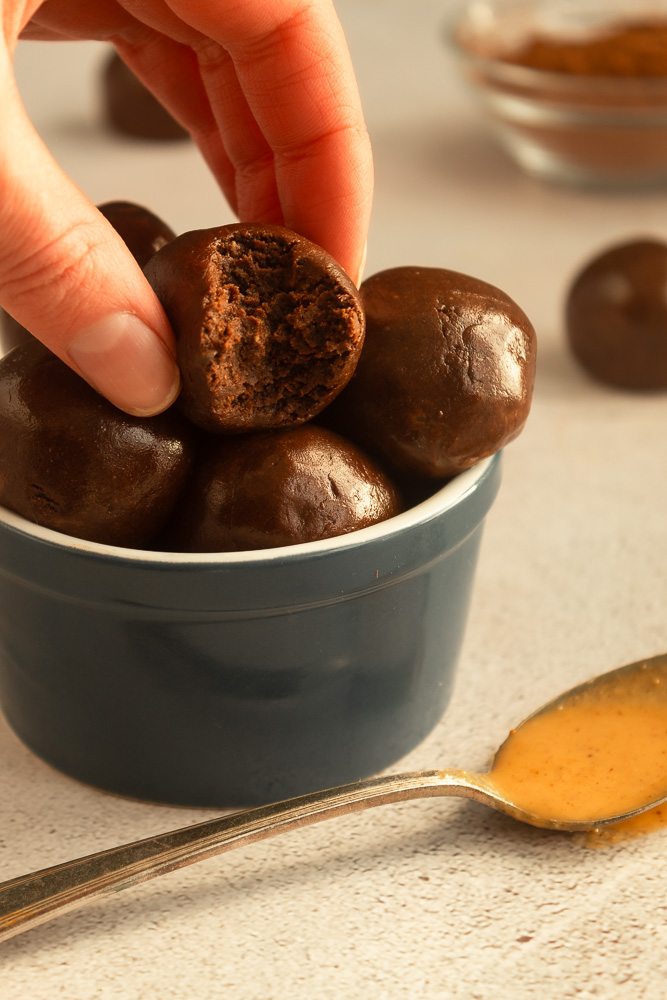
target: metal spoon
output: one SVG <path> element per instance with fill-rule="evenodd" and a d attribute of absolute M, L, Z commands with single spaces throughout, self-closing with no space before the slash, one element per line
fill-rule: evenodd
<path fill-rule="evenodd" d="M 94 854 L 0 883 L 0 942 L 89 901 L 99 899 L 152 878 L 235 848 L 326 819 L 388 803 L 431 796 L 459 796 L 475 800 L 532 825 L 570 831 L 594 829 L 638 815 L 667 801 L 667 774 L 664 795 L 637 809 L 581 822 L 565 821 L 556 817 L 539 817 L 525 811 L 501 795 L 488 774 L 436 769 L 371 778 L 330 789 L 302 795 L 280 802 L 240 812 Z M 623 675 L 632 678 L 641 675 L 655 685 L 667 680 L 667 653 L 650 659 L 642 660 L 602 675 L 565 693 L 527 718 L 521 725 L 548 711 L 571 702 L 580 695 Z M 667 701 L 667 682 L 664 686 L 664 697 Z"/>

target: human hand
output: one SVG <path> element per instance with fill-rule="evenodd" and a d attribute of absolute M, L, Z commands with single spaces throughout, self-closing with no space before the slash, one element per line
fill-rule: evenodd
<path fill-rule="evenodd" d="M 55 162 L 33 128 L 22 105 L 10 63 L 17 39 L 95 39 L 113 43 L 127 64 L 192 135 L 237 216 L 243 221 L 281 223 L 326 248 L 357 282 L 361 272 L 372 197 L 371 153 L 347 48 L 331 0 L 96 0 L 91 4 L 75 0 L 0 0 L 4 36 L 0 38 L 0 190 L 0 305 L 120 408 L 139 415 L 155 414 L 170 405 L 180 389 L 172 333 L 160 304 L 120 237 Z"/>

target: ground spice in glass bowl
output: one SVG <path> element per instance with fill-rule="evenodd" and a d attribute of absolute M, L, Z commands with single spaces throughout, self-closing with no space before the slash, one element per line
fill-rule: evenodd
<path fill-rule="evenodd" d="M 447 34 L 461 61 L 465 77 L 472 86 L 500 143 L 523 169 L 542 178 L 581 185 L 637 187 L 667 183 L 667 4 L 635 5 L 629 14 L 627 4 L 591 0 L 540 2 L 524 0 L 479 0 L 467 4 Z"/>
<path fill-rule="evenodd" d="M 636 78 L 667 77 L 667 19 L 661 21 L 641 20 L 604 28 L 601 33 L 583 38 L 564 38 L 552 37 L 546 34 L 533 36 L 515 50 L 510 50 L 502 56 L 508 63 L 553 72 L 596 77 L 623 77 Z"/>

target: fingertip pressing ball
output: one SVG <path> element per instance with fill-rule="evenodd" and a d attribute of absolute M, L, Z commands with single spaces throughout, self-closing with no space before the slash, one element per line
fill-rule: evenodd
<path fill-rule="evenodd" d="M 653 239 L 642 239 L 613 246 L 590 261 L 575 277 L 568 291 L 565 309 L 567 338 L 575 357 L 591 376 L 604 384 L 631 390 L 657 390 L 667 388 L 667 244 Z"/>
<path fill-rule="evenodd" d="M 397 489 L 383 471 L 357 447 L 335 433 L 312 424 L 286 430 L 263 432 L 240 437 L 210 436 L 206 449 L 198 460 L 197 469 L 163 537 L 162 547 L 186 551 L 240 551 L 270 548 L 329 538 L 354 531 L 401 513 L 402 502 Z"/>
<path fill-rule="evenodd" d="M 315 416 L 335 397 L 353 374 L 364 339 L 364 314 L 357 289 L 337 262 L 321 248 L 281 226 L 237 224 L 182 234 L 153 256 L 144 271 L 162 303 L 176 335 L 178 360 L 183 384 L 179 404 L 189 419 L 207 432 L 234 433 L 299 425 Z"/>
<path fill-rule="evenodd" d="M 33 522 L 79 538 L 114 545 L 144 548 L 160 532 L 184 486 L 192 464 L 193 430 L 174 409 L 151 418 L 135 418 L 117 409 L 37 341 L 14 349 L 0 361 L 0 503 Z"/>
<path fill-rule="evenodd" d="M 374 450 L 396 474 L 439 479 L 450 477 L 490 455 L 519 435 L 530 410 L 535 371 L 536 347 L 534 330 L 526 315 L 508 295 L 486 282 L 441 268 L 400 267 L 374 274 L 360 286 L 366 317 L 366 337 L 361 359 L 350 382 L 327 413 L 327 422 Z"/>
<path fill-rule="evenodd" d="M 174 238 L 176 234 L 164 221 L 144 207 L 128 201 L 117 200 L 97 205 L 98 209 L 120 236 L 142 269 L 151 256 Z M 32 334 L 8 313 L 1 309 L 0 314 L 0 354 L 7 353 L 15 347 L 33 340 Z"/>

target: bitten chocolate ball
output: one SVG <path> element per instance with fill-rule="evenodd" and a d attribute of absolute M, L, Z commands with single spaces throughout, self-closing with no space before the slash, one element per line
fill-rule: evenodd
<path fill-rule="evenodd" d="M 120 134 L 153 141 L 169 141 L 189 139 L 189 134 L 172 116 L 144 85 L 114 51 L 109 57 L 103 68 L 102 75 L 102 98 L 104 114 L 111 128 Z"/>
<path fill-rule="evenodd" d="M 162 547 L 186 551 L 239 551 L 269 548 L 334 537 L 371 525 L 400 513 L 402 505 L 398 491 L 382 470 L 358 448 L 334 433 L 311 424 L 295 428 L 236 437 L 209 437 L 206 451 L 198 460 L 197 470 L 167 530 Z"/>
<path fill-rule="evenodd" d="M 328 426 L 335 426 L 379 455 L 396 474 L 441 479 L 451 477 L 501 448 L 519 434 L 528 416 L 532 397 L 536 355 L 535 333 L 529 319 L 511 298 L 492 285 L 456 272 L 437 268 L 399 267 L 370 276 L 360 288 L 367 324 L 365 345 L 355 375 L 325 416 Z"/>
<path fill-rule="evenodd" d="M 132 547 L 145 547 L 160 532 L 185 484 L 192 462 L 192 430 L 180 415 L 172 410 L 150 418 L 134 418 L 115 408 L 37 341 L 14 349 L 0 361 L 0 503 L 36 523 L 86 540 Z"/>
<path fill-rule="evenodd" d="M 154 255 L 144 271 L 162 303 L 177 337 L 177 356 L 183 383 L 179 404 L 191 421 L 210 432 L 235 433 L 298 425 L 317 415 L 349 381 L 360 355 L 364 334 L 364 317 L 358 291 L 340 266 L 321 248 L 283 227 L 239 224 L 182 234 Z"/>
<path fill-rule="evenodd" d="M 656 240 L 644 239 L 613 246 L 589 262 L 573 279 L 566 301 L 566 332 L 574 355 L 591 376 L 608 385 L 633 390 L 655 390 L 667 388 L 667 244 Z"/>
<path fill-rule="evenodd" d="M 141 268 L 143 269 L 148 260 L 160 249 L 175 238 L 176 234 L 164 221 L 144 207 L 128 201 L 113 201 L 100 204 L 97 208 L 120 236 Z"/>

